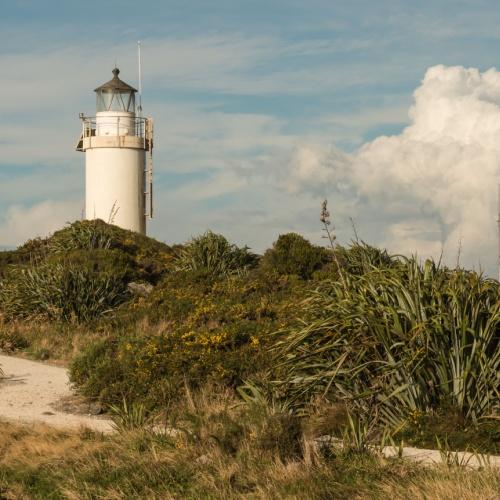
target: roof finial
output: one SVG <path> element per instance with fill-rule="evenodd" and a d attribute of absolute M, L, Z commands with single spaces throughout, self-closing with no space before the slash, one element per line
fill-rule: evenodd
<path fill-rule="evenodd" d="M 115 78 L 118 78 L 118 76 L 120 72 L 120 71 L 115 65 L 115 67 L 112 71 L 113 74 Z"/>

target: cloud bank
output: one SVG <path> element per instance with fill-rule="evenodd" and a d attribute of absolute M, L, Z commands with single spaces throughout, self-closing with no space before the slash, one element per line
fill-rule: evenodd
<path fill-rule="evenodd" d="M 306 191 L 330 195 L 334 206 L 343 214 L 347 211 L 360 222 L 370 239 L 397 252 L 418 252 L 422 257 L 443 255 L 446 262 L 452 265 L 456 260 L 459 247 L 463 264 L 494 270 L 496 251 L 496 207 L 497 185 L 500 180 L 500 73 L 493 68 L 481 74 L 478 69 L 438 65 L 428 69 L 421 84 L 414 93 L 414 103 L 409 111 L 410 124 L 399 135 L 378 137 L 351 154 L 332 149 L 304 146 L 298 148 L 280 182 L 291 193 Z"/>

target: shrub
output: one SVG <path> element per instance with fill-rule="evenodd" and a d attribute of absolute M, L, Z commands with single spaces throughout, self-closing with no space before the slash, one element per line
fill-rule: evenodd
<path fill-rule="evenodd" d="M 248 247 L 240 248 L 233 244 L 230 244 L 224 236 L 208 231 L 202 235 L 192 239 L 184 247 L 180 249 L 176 263 L 179 270 L 187 270 L 205 273 L 211 276 L 216 277 L 226 276 L 244 271 L 255 266 L 257 258 L 254 254 L 250 253 Z"/>
<path fill-rule="evenodd" d="M 117 252 L 95 251 L 89 252 L 77 251 L 50 258 L 37 265 L 12 268 L 0 282 L 0 303 L 3 313 L 8 317 L 34 317 L 39 316 L 51 319 L 89 321 L 117 306 L 127 298 L 126 284 L 132 273 L 127 259 Z"/>
<path fill-rule="evenodd" d="M 55 233 L 49 238 L 45 240 L 45 245 L 49 254 L 59 254 L 74 250 L 115 250 L 127 255 L 133 260 L 135 268 L 139 274 L 138 278 L 154 284 L 170 269 L 174 258 L 174 251 L 165 244 L 141 234 L 123 229 L 106 223 L 100 220 L 93 220 L 89 221 L 78 221 Z"/>
<path fill-rule="evenodd" d="M 453 407 L 469 422 L 498 412 L 500 360 L 499 338 L 500 310 L 498 282 L 467 271 L 441 269 L 429 260 L 421 267 L 415 259 L 393 259 L 389 266 L 376 268 L 362 275 L 347 275 L 347 290 L 336 281 L 325 281 L 308 297 L 305 325 L 292 329 L 279 342 L 276 388 L 289 402 L 303 407 L 317 394 L 354 405 L 362 412 L 378 415 L 384 424 L 395 426 L 416 414 L 434 411 L 443 406 Z"/>
<path fill-rule="evenodd" d="M 16 255 L 14 251 L 1 251 L 0 254 L 0 280 L 7 272 L 9 267 L 14 263 L 16 263 Z"/>
<path fill-rule="evenodd" d="M 171 269 L 174 253 L 169 247 L 148 237 L 107 224 L 100 220 L 75 222 L 48 238 L 31 240 L 15 251 L 0 253 L 0 308 L 7 317 L 28 317 L 41 316 L 51 319 L 89 321 L 115 308 L 128 298 L 127 283 L 133 280 L 155 284 Z"/>
<path fill-rule="evenodd" d="M 273 244 L 273 248 L 267 251 L 262 259 L 261 264 L 262 268 L 276 272 L 283 275 L 297 275 L 303 279 L 310 279 L 314 272 L 322 268 L 326 263 L 331 262 L 331 252 L 324 248 L 313 245 L 303 237 L 295 233 L 287 233 L 289 234 L 280 235 L 277 241 Z"/>
<path fill-rule="evenodd" d="M 297 310 L 297 299 L 302 293 L 303 282 L 278 279 L 255 270 L 244 276 L 233 276 L 217 280 L 190 272 L 178 272 L 169 274 L 156 286 L 154 291 L 141 303 L 133 303 L 121 310 L 119 315 L 109 319 L 114 325 L 115 335 L 97 346 L 89 347 L 75 358 L 71 368 L 72 379 L 84 393 L 107 402 L 119 403 L 124 395 L 129 402 L 147 400 L 151 406 L 161 405 L 165 397 L 176 397 L 180 381 L 185 380 L 193 387 L 197 387 L 212 379 L 233 387 L 249 376 L 265 369 L 270 363 L 269 344 L 271 340 L 271 333 L 294 321 Z"/>
<path fill-rule="evenodd" d="M 16 250 L 0 251 L 0 279 L 7 274 L 10 268 L 14 266 L 38 262 L 40 259 L 45 247 L 44 241 L 39 238 L 33 240 L 29 240 L 21 247 Z"/>
<path fill-rule="evenodd" d="M 124 398 L 131 402 L 146 402 L 149 408 L 162 405 L 166 400 L 178 397 L 184 380 L 195 388 L 213 380 L 227 386 L 235 386 L 244 378 L 263 367 L 263 355 L 258 346 L 253 345 L 245 333 L 227 329 L 216 332 L 201 332 L 188 335 L 175 332 L 158 335 L 143 334 L 131 337 L 109 338 L 88 346 L 85 350 L 74 358 L 70 367 L 71 381 L 76 384 L 84 395 L 99 399 L 103 402 L 117 404 Z"/>

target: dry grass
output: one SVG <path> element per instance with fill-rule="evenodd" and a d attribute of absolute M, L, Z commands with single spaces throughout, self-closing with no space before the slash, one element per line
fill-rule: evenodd
<path fill-rule="evenodd" d="M 140 429 L 106 437 L 89 431 L 63 432 L 44 426 L 25 426 L 3 423 L 0 430 L 0 498 L 13 499 L 32 498 L 55 499 L 188 498 L 317 499 L 338 498 L 493 499 L 500 488 L 500 474 L 491 470 L 471 471 L 457 467 L 442 467 L 426 468 L 399 460 L 387 460 L 373 455 L 332 450 L 321 453 L 302 433 L 298 438 L 298 453 L 282 435 L 294 432 L 293 422 L 278 419 L 280 411 L 267 407 L 249 407 L 240 405 L 230 391 L 209 388 L 199 393 L 187 395 L 183 402 L 170 409 L 167 425 L 175 423 L 181 432 L 169 434 Z"/>
<path fill-rule="evenodd" d="M 432 469 L 426 469 L 424 473 L 409 481 L 400 482 L 396 480 L 389 481 L 381 486 L 382 495 L 394 499 L 404 499 L 411 498 L 417 500 L 437 499 L 442 500 L 495 500 L 500 498 L 500 474 L 492 470 L 474 471 L 456 467 L 448 468 L 443 466 Z"/>
<path fill-rule="evenodd" d="M 7 321 L 0 316 L 0 352 L 24 354 L 34 359 L 50 360 L 58 365 L 67 365 L 71 359 L 89 344 L 110 335 L 109 329 L 105 328 L 92 329 L 85 325 L 56 323 L 44 320 L 32 321 L 15 320 Z"/>
<path fill-rule="evenodd" d="M 86 440 L 87 431 L 83 431 L 79 433 L 71 432 L 62 432 L 44 424 L 34 425 L 21 425 L 3 422 L 0 428 L 0 465 L 14 464 L 20 464 L 31 467 L 36 467 L 48 461 L 57 460 L 63 457 L 70 460 L 96 450 L 103 447 L 103 442 L 95 439 Z"/>

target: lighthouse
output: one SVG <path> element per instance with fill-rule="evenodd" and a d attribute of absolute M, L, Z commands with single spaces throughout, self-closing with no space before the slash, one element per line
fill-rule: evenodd
<path fill-rule="evenodd" d="M 123 228 L 145 234 L 146 230 L 146 219 L 153 216 L 152 163 L 153 135 L 152 120 L 141 116 L 142 112 L 140 102 L 136 109 L 136 96 L 137 90 L 120 79 L 118 68 L 113 68 L 113 78 L 95 89 L 97 106 L 95 118 L 80 114 L 83 129 L 76 149 L 85 153 L 85 219 L 100 219 Z"/>

